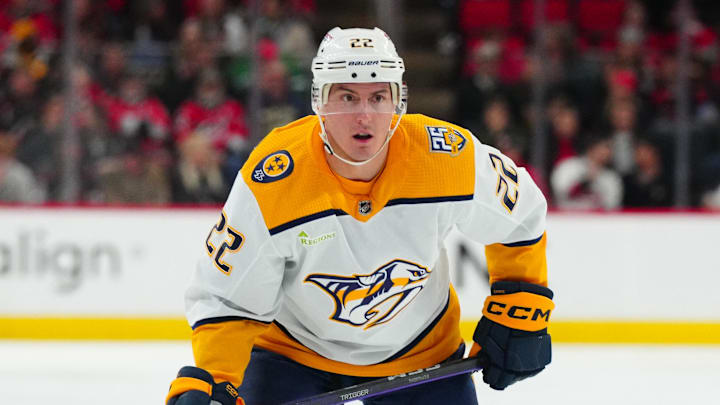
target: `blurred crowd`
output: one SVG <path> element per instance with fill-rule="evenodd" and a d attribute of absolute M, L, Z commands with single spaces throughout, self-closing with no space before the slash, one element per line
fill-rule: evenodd
<path fill-rule="evenodd" d="M 259 134 L 309 113 L 310 64 L 319 40 L 311 28 L 317 13 L 315 0 L 262 0 L 258 12 L 259 41 L 251 47 L 248 2 L 244 0 L 74 0 L 75 57 L 69 67 L 63 57 L 64 13 L 62 0 L 0 0 L 0 201 L 40 203 L 63 200 L 63 167 L 70 161 L 79 167 L 80 201 L 90 204 L 211 204 L 223 202 L 237 172 L 260 135 L 250 133 L 247 112 L 251 85 L 259 84 Z M 600 209 L 671 207 L 674 201 L 675 141 L 679 75 L 678 0 L 545 0 L 546 30 L 536 36 L 534 0 L 456 0 L 458 36 L 463 46 L 458 54 L 457 111 L 454 119 L 485 143 L 498 147 L 530 172 L 555 208 Z M 690 13 L 689 67 L 690 205 L 720 208 L 720 99 L 719 18 L 701 18 L 718 15 L 714 2 L 696 2 Z M 531 155 L 538 126 L 548 133 L 544 167 L 532 167 Z M 545 77 L 544 110 L 533 108 L 534 78 L 541 74 Z M 75 97 L 66 123 L 66 70 L 70 69 Z M 70 124 L 75 128 L 80 148 L 63 143 L 62 133 Z M 251 78 L 252 48 L 259 63 L 259 78 Z"/>
<path fill-rule="evenodd" d="M 535 13 L 535 0 L 460 0 L 457 7 L 460 36 L 463 44 L 462 80 L 458 88 L 459 121 L 484 142 L 498 147 L 530 171 L 555 207 L 570 209 L 601 209 L 669 207 L 674 203 L 676 118 L 680 111 L 676 89 L 680 81 L 679 62 L 681 9 L 678 0 L 545 0 L 544 14 Z M 690 169 L 687 200 L 695 207 L 720 207 L 720 98 L 719 19 L 717 2 L 689 1 L 689 56 L 688 60 Z M 531 150 L 538 126 L 547 133 L 545 167 L 532 167 Z M 534 78 L 544 74 L 545 110 L 536 112 L 533 106 Z M 539 14 L 545 19 L 547 25 L 539 38 L 535 31 L 535 18 Z"/>
<path fill-rule="evenodd" d="M 63 165 L 70 161 L 79 167 L 79 200 L 85 203 L 158 204 L 176 203 L 211 204 L 223 202 L 238 171 L 252 148 L 246 116 L 251 70 L 249 15 L 247 1 L 217 0 L 74 0 L 74 55 L 70 75 L 76 97 L 71 118 L 80 144 L 76 151 L 63 143 L 66 97 L 62 36 L 65 16 L 62 0 L 0 0 L 0 201 L 41 203 L 62 200 Z M 259 131 L 266 132 L 309 113 L 310 63 L 317 46 L 310 24 L 315 9 L 313 0 L 265 0 L 260 3 L 258 25 L 260 39 L 256 47 L 259 63 Z"/>

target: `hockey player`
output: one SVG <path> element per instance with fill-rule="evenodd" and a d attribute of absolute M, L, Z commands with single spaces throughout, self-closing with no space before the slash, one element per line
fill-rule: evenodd
<path fill-rule="evenodd" d="M 313 61 L 312 108 L 317 113 L 274 130 L 257 146 L 238 176 L 224 208 L 205 241 L 205 251 L 185 298 L 196 367 L 183 367 L 170 387 L 168 405 L 207 405 L 212 400 L 224 404 L 275 404 L 318 394 L 380 377 L 408 372 L 464 356 L 464 345 L 459 330 L 460 308 L 450 280 L 443 240 L 454 227 L 486 247 L 492 294 L 485 301 L 470 353 L 485 358 L 484 381 L 499 391 L 519 380 L 539 373 L 550 361 L 551 348 L 547 325 L 553 305 L 547 284 L 545 250 L 546 201 L 526 172 L 497 150 L 480 143 L 466 129 L 419 114 L 405 114 L 407 101 L 402 76 L 405 68 L 389 37 L 381 29 L 333 29 L 325 36 Z M 402 390 L 364 403 L 477 404 L 473 379 L 467 374 Z"/>

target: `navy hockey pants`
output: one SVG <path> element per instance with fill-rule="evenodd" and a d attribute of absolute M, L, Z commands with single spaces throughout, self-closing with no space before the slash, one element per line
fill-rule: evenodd
<path fill-rule="evenodd" d="M 348 376 L 322 371 L 305 366 L 281 355 L 259 348 L 253 348 L 242 386 L 238 390 L 247 405 L 273 405 L 304 398 L 349 386 L 366 382 L 376 378 Z M 465 374 L 393 392 L 386 395 L 370 398 L 363 401 L 364 405 L 436 404 L 477 405 L 477 400 L 474 382 L 470 374 Z M 462 358 L 465 345 L 461 345 L 457 352 L 446 360 L 452 360 Z"/>

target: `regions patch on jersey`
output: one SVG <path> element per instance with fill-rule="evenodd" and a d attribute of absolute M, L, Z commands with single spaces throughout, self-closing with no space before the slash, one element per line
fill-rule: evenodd
<path fill-rule="evenodd" d="M 269 183 L 286 177 L 291 174 L 294 168 L 294 162 L 289 152 L 282 150 L 273 153 L 261 160 L 259 164 L 254 168 L 252 176 L 253 181 L 261 183 Z"/>
<path fill-rule="evenodd" d="M 433 152 L 447 153 L 454 156 L 459 154 L 463 149 L 467 142 L 467 138 L 457 130 L 449 127 L 437 126 L 425 126 L 427 132 L 429 137 L 430 151 Z"/>

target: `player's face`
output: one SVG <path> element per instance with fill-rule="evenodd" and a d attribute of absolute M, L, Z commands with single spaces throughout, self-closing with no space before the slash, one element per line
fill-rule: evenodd
<path fill-rule="evenodd" d="M 394 109 L 389 83 L 349 83 L 347 84 L 333 84 L 330 90 L 327 104 L 323 106 L 320 113 L 325 118 L 325 128 L 331 145 L 336 153 L 344 158 L 356 161 L 362 161 L 370 158 L 382 147 L 385 142 L 393 116 Z"/>

